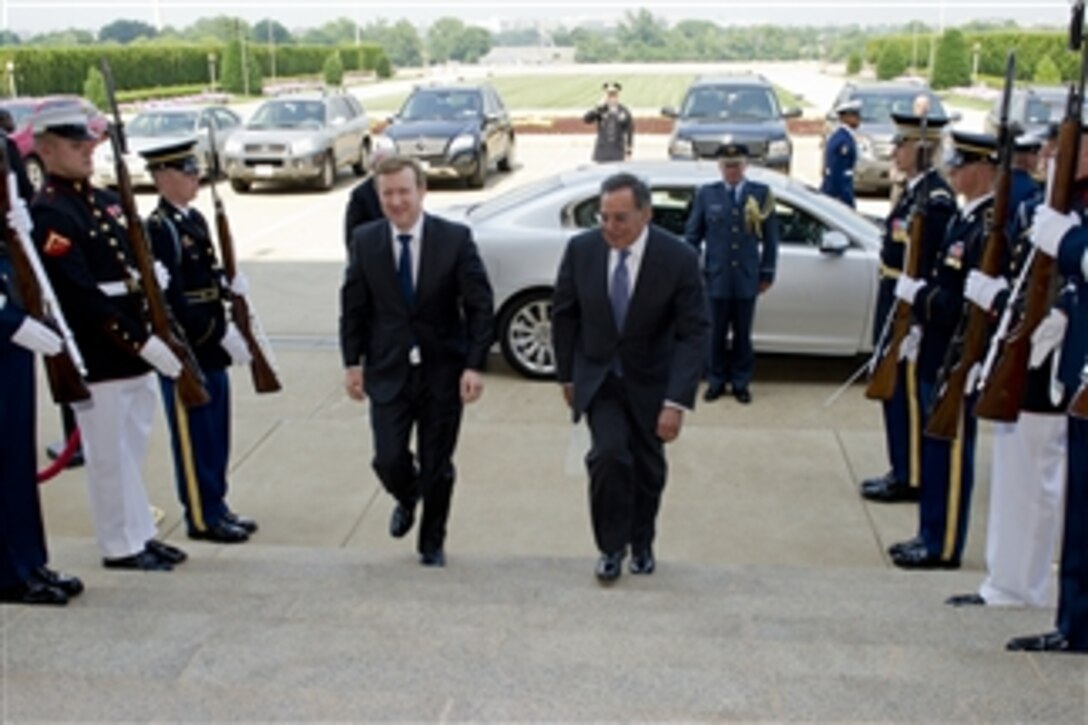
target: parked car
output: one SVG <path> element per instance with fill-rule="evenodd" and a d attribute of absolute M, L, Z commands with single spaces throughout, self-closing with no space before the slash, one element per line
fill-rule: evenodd
<path fill-rule="evenodd" d="M 1042 130 L 1052 123 L 1058 123 L 1063 119 L 1068 99 L 1068 88 L 1060 86 L 1037 86 L 1037 87 L 1014 88 L 1010 100 L 1009 120 L 1026 132 L 1034 132 Z M 996 134 L 999 126 L 1002 97 L 999 93 L 985 119 L 984 126 L 986 132 Z M 1082 107 L 1083 120 L 1088 123 L 1088 109 Z"/>
<path fill-rule="evenodd" d="M 224 149 L 224 170 L 234 190 L 245 193 L 255 181 L 280 181 L 310 183 L 323 190 L 332 189 L 340 168 L 350 167 L 357 176 L 365 175 L 369 163 L 371 144 L 368 116 L 354 95 L 340 93 L 306 93 L 270 99 L 257 108 L 250 120 L 227 140 Z"/>
<path fill-rule="evenodd" d="M 488 84 L 471 85 L 433 86 L 417 88 L 408 97 L 400 111 L 389 119 L 389 124 L 376 141 L 388 150 L 418 160 L 429 175 L 466 179 L 471 188 L 482 188 L 492 167 L 509 172 L 513 167 L 515 152 L 515 134 L 509 115 L 499 94 Z"/>
<path fill-rule="evenodd" d="M 662 115 L 676 119 L 668 147 L 670 159 L 712 158 L 722 143 L 741 143 L 746 145 L 757 164 L 789 173 L 792 159 L 792 145 L 787 132 L 786 119 L 801 116 L 800 108 L 781 109 L 773 87 L 769 81 L 758 74 L 699 78 L 688 89 L 679 109 L 669 106 L 662 109 Z"/>
<path fill-rule="evenodd" d="M 214 159 L 221 159 L 227 140 L 241 124 L 241 119 L 233 110 L 218 105 L 178 106 L 142 111 L 124 126 L 128 152 L 125 160 L 133 185 L 153 185 L 152 180 L 140 151 L 196 138 L 197 142 L 195 149 L 203 178 L 212 171 Z M 94 180 L 101 186 L 116 186 L 116 172 L 113 151 L 109 145 L 103 144 L 96 149 Z M 210 128 L 215 130 L 215 150 L 211 148 Z"/>
<path fill-rule="evenodd" d="M 442 213 L 471 226 L 494 288 L 498 323 L 497 336 L 505 359 L 518 372 L 533 379 L 554 376 L 555 362 L 550 340 L 550 310 L 554 280 L 565 245 L 573 235 L 596 226 L 600 184 L 606 176 L 627 170 L 651 182 L 653 222 L 681 236 L 698 187 L 721 178 L 716 163 L 706 161 L 683 163 L 658 161 L 587 166 L 525 185 L 478 204 L 456 207 Z M 876 224 L 834 200 L 777 172 L 750 166 L 749 177 L 770 185 L 775 198 L 781 238 L 776 282 L 757 304 L 754 340 L 759 351 L 824 355 L 853 355 L 870 349 L 878 274 L 881 231 Z"/>
<path fill-rule="evenodd" d="M 45 176 L 44 166 L 34 147 L 33 123 L 40 113 L 70 105 L 77 106 L 88 116 L 88 124 L 93 133 L 103 137 L 109 125 L 106 117 L 89 101 L 81 97 L 72 95 L 55 95 L 37 98 L 31 97 L 8 99 L 0 102 L 0 108 L 6 109 L 12 116 L 16 129 L 11 135 L 23 158 L 29 178 L 35 189 L 39 189 Z"/>
<path fill-rule="evenodd" d="M 858 157 L 854 172 L 854 190 L 861 193 L 877 193 L 890 191 L 894 183 L 893 144 L 895 129 L 891 113 L 913 113 L 916 98 L 923 97 L 928 104 L 928 115 L 938 117 L 947 116 L 946 110 L 941 101 L 925 83 L 884 82 L 852 83 L 846 84 L 840 91 L 827 114 L 821 146 L 837 126 L 839 121 L 833 109 L 848 101 L 861 100 L 861 124 L 856 130 Z M 953 121 L 960 121 L 960 114 L 954 112 L 949 118 Z"/>

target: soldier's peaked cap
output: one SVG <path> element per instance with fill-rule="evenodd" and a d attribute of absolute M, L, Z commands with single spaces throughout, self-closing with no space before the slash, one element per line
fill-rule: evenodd
<path fill-rule="evenodd" d="M 622 89 L 622 85 L 618 82 L 613 81 L 609 82 L 605 82 L 602 86 L 603 90 L 610 93 L 613 92 L 620 92 Z"/>
<path fill-rule="evenodd" d="M 41 112 L 33 121 L 33 133 L 37 135 L 47 133 L 74 140 L 96 140 L 95 136 L 88 126 L 88 118 L 85 112 L 75 106 L 63 106 Z"/>
<path fill-rule="evenodd" d="M 952 148 L 948 163 L 950 167 L 957 168 L 972 163 L 983 162 L 995 164 L 998 162 L 998 141 L 992 134 L 952 131 Z"/>
<path fill-rule="evenodd" d="M 742 161 L 747 159 L 750 155 L 748 147 L 744 144 L 738 143 L 728 143 L 719 145 L 715 153 L 715 158 L 726 161 Z"/>
<path fill-rule="evenodd" d="M 199 171 L 195 149 L 197 141 L 194 137 L 186 140 L 172 142 L 168 144 L 143 149 L 138 152 L 144 158 L 149 171 L 169 168 L 189 173 L 193 173 Z"/>
<path fill-rule="evenodd" d="M 891 113 L 892 119 L 895 125 L 896 131 L 894 140 L 898 142 L 922 139 L 922 133 L 923 117 L 925 124 L 925 139 L 931 141 L 940 140 L 941 130 L 949 121 L 948 117 L 938 116 L 920 116 L 912 114 Z"/>

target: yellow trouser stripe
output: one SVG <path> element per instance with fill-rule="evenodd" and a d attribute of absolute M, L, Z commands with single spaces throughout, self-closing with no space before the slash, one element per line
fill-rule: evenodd
<path fill-rule="evenodd" d="M 961 413 L 958 425 L 956 437 L 951 443 L 950 468 L 948 472 L 949 480 L 949 490 L 947 503 L 945 539 L 941 558 L 948 561 L 952 558 L 954 550 L 962 496 L 962 465 L 965 419 Z"/>
<path fill-rule="evenodd" d="M 185 485 L 188 496 L 188 504 L 189 512 L 194 528 L 200 531 L 205 531 L 206 527 L 202 512 L 202 504 L 196 475 L 189 429 L 187 410 L 181 399 L 178 387 L 175 383 L 175 417 L 180 452 L 182 457 L 182 466 L 185 477 Z"/>
<path fill-rule="evenodd" d="M 921 457 L 921 426 L 917 387 L 916 363 L 908 360 L 906 364 L 905 375 L 907 387 L 908 420 L 909 430 L 909 486 L 917 489 L 920 485 Z"/>

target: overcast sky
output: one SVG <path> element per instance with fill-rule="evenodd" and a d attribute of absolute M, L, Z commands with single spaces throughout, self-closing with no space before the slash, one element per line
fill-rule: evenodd
<path fill-rule="evenodd" d="M 627 11 L 643 7 L 671 21 L 687 18 L 708 19 L 722 24 L 785 23 L 804 25 L 901 23 L 917 19 L 937 26 L 942 18 L 950 26 L 976 19 L 1013 19 L 1024 25 L 1060 25 L 1068 22 L 1068 2 L 1049 0 L 1031 4 L 1025 2 L 962 0 L 759 0 L 688 2 L 554 0 L 547 2 L 532 0 L 481 1 L 369 0 L 350 2 L 346 0 L 175 0 L 0 0 L 0 21 L 7 28 L 24 34 L 75 27 L 94 31 L 120 17 L 183 28 L 201 17 L 229 14 L 254 22 L 270 16 L 291 29 L 310 28 L 340 17 L 353 18 L 362 24 L 381 17 L 393 21 L 406 18 L 421 27 L 445 15 L 456 15 L 467 22 L 486 25 L 495 30 L 500 21 L 560 21 L 568 25 L 591 20 L 616 21 Z"/>

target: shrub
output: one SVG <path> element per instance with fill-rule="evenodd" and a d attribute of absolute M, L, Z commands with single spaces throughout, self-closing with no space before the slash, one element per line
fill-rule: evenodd
<path fill-rule="evenodd" d="M 334 51 L 327 56 L 323 65 L 323 74 L 325 83 L 329 86 L 338 87 L 342 85 L 344 73 L 344 67 L 339 51 Z"/>

